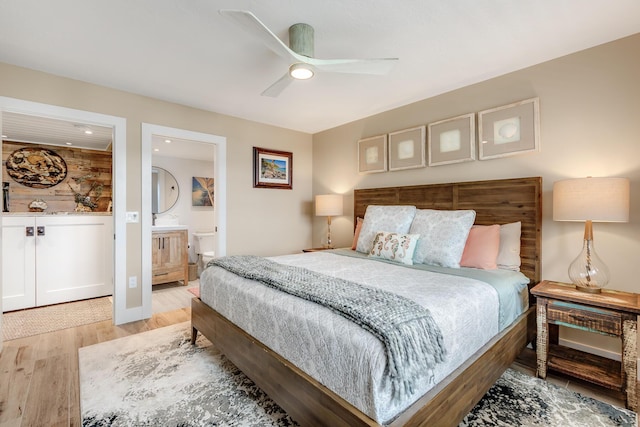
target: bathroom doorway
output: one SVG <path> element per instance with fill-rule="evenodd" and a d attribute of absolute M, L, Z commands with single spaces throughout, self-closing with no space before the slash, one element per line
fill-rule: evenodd
<path fill-rule="evenodd" d="M 142 300 L 144 317 L 150 317 L 152 313 L 152 291 L 154 282 L 152 268 L 152 231 L 164 228 L 171 230 L 187 230 L 187 238 L 189 242 L 189 261 L 196 261 L 196 255 L 193 251 L 193 232 L 206 230 L 215 232 L 216 255 L 221 256 L 226 254 L 226 138 L 214 135 L 142 123 L 142 204 L 141 215 L 142 237 Z M 195 188 L 205 179 L 209 179 L 213 184 L 211 206 L 200 202 L 196 196 Z M 154 184 L 154 178 L 169 183 L 164 186 Z"/>

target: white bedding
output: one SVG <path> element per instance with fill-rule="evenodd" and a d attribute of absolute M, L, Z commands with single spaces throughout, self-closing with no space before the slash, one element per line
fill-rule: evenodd
<path fill-rule="evenodd" d="M 348 401 L 382 425 L 387 423 L 456 368 L 499 332 L 499 300 L 496 290 L 488 284 L 479 280 L 412 269 L 364 259 L 342 256 L 326 252 L 272 257 L 274 261 L 297 266 L 395 292 L 429 309 L 442 332 L 447 353 L 444 363 L 437 365 L 433 379 L 425 376 L 413 395 L 403 401 L 392 400 L 390 383 L 385 376 L 386 356 L 381 342 L 368 332 L 326 308 L 239 277 L 218 267 L 210 267 L 203 272 L 200 279 L 202 301 Z"/>

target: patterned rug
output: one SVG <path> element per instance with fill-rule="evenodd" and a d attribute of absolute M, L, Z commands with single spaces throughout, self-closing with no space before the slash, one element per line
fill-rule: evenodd
<path fill-rule="evenodd" d="M 3 340 L 7 341 L 54 331 L 112 319 L 112 307 L 111 297 L 98 298 L 34 308 L 3 313 L 2 326 Z"/>
<path fill-rule="evenodd" d="M 292 426 L 298 425 L 206 340 L 200 334 L 196 347 L 190 345 L 190 322 L 175 325 L 79 349 L 81 410 L 84 426 L 246 426 Z M 594 400 L 510 369 L 505 373 L 459 426 L 636 426 L 636 413 Z"/>

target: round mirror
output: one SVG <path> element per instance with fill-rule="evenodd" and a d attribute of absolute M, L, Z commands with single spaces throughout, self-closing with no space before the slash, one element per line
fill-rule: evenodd
<path fill-rule="evenodd" d="M 163 213 L 171 209 L 177 202 L 179 195 L 179 189 L 177 181 L 171 173 L 164 169 L 159 167 L 153 166 L 152 169 L 152 213 L 157 214 Z"/>

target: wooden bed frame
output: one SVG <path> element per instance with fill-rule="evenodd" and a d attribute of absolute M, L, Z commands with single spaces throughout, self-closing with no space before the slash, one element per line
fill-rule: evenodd
<path fill-rule="evenodd" d="M 376 422 L 339 396 L 216 312 L 197 298 L 192 299 L 192 343 L 196 339 L 198 331 L 205 336 L 240 369 L 302 426 L 380 426 Z M 525 178 L 356 190 L 354 194 L 354 217 L 363 217 L 367 205 L 414 205 L 422 209 L 474 209 L 476 213 L 476 224 L 503 224 L 518 221 L 522 222 L 521 246 L 522 272 L 531 278 L 531 286 L 540 280 L 541 222 L 541 177 Z M 531 339 L 535 330 L 535 311 L 531 308 L 484 346 L 462 365 L 397 417 L 389 426 L 456 426 L 511 364 Z"/>

